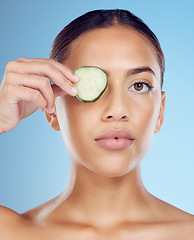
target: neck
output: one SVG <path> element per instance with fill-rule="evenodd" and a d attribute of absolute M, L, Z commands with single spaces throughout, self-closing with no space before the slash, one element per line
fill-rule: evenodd
<path fill-rule="evenodd" d="M 71 176 L 67 190 L 63 193 L 65 198 L 64 202 L 64 206 L 68 206 L 67 211 L 71 210 L 71 217 L 75 214 L 76 218 L 83 222 L 95 222 L 99 221 L 99 224 L 112 223 L 110 222 L 116 221 L 118 222 L 124 219 L 135 219 L 143 213 L 145 213 L 148 206 L 148 198 L 149 194 L 146 190 L 142 182 L 141 174 L 140 169 L 140 165 L 127 174 L 123 176 L 117 177 L 106 177 L 98 175 L 84 167 L 80 165 L 75 165 L 73 162 L 71 165 Z"/>

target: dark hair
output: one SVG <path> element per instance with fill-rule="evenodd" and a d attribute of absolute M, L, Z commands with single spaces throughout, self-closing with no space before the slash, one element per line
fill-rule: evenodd
<path fill-rule="evenodd" d="M 81 34 L 94 29 L 108 27 L 116 25 L 121 25 L 128 26 L 134 29 L 144 36 L 150 41 L 156 52 L 158 60 L 161 70 L 161 88 L 163 84 L 163 79 L 165 67 L 165 62 L 164 55 L 159 42 L 156 36 L 142 20 L 130 12 L 131 11 L 117 9 L 115 10 L 97 10 L 91 11 L 77 18 L 70 23 L 58 34 L 53 43 L 50 54 L 50 58 L 54 59 L 59 62 L 63 62 L 67 59 L 70 52 L 71 47 L 71 43 L 81 35 Z"/>

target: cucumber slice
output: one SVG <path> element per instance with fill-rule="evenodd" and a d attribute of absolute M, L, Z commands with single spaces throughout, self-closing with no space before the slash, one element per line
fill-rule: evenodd
<path fill-rule="evenodd" d="M 78 93 L 77 98 L 81 101 L 87 103 L 94 102 L 102 95 L 105 90 L 107 86 L 108 79 L 106 74 L 103 70 L 98 67 L 90 66 L 84 66 L 79 68 L 78 68 L 74 71 L 76 75 L 80 78 L 80 81 L 78 83 L 74 83 L 74 84 L 78 90 Z"/>

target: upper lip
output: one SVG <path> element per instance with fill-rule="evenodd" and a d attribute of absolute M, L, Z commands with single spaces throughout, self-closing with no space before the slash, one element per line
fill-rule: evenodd
<path fill-rule="evenodd" d="M 104 139 L 125 139 L 134 140 L 134 138 L 128 131 L 121 129 L 113 129 L 109 130 L 104 133 L 100 136 L 95 139 L 96 141 Z"/>

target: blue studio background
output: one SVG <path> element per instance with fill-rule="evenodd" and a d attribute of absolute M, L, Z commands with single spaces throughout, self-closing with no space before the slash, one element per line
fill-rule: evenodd
<path fill-rule="evenodd" d="M 194 0 L 178 1 L 135 0 L 100 0 L 96 1 L 86 0 L 54 0 L 41 1 L 37 0 L 30 1 L 24 0 L 0 0 L 0 79 L 2 79 L 7 62 L 22 57 L 34 58 L 35 57 L 48 58 L 51 45 L 55 37 L 63 27 L 75 18 L 88 11 L 98 9 L 124 8 L 129 10 L 144 20 L 159 38 L 166 58 L 166 67 L 164 89 L 167 94 L 166 112 L 164 124 L 160 133 L 156 134 L 151 148 L 142 163 L 142 170 L 143 180 L 147 188 L 153 195 L 194 215 L 194 142 L 193 138 L 194 132 L 194 90 L 193 86 L 194 80 L 194 57 L 194 19 L 193 15 L 194 9 Z M 43 113 L 38 110 L 35 114 L 21 121 L 15 129 L 0 136 L 0 204 L 21 213 L 51 199 L 62 192 L 67 185 L 69 174 L 69 157 L 61 136 L 59 132 L 54 132 L 47 123 Z"/>

